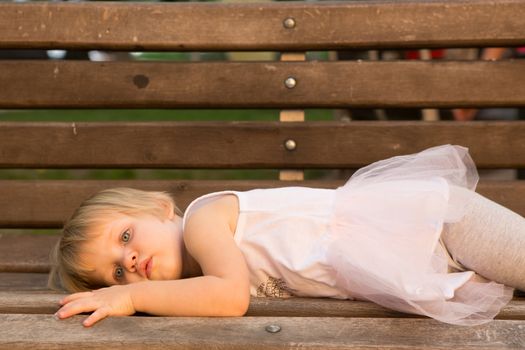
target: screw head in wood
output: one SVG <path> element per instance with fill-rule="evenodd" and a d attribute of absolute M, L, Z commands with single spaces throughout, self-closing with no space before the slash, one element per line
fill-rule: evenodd
<path fill-rule="evenodd" d="M 288 151 L 292 151 L 296 149 L 297 147 L 297 145 L 295 141 L 291 139 L 289 139 L 285 141 L 285 147 Z"/>
<path fill-rule="evenodd" d="M 278 325 L 273 324 L 265 327 L 265 330 L 270 333 L 276 333 L 280 331 L 281 329 L 282 328 Z"/>
<path fill-rule="evenodd" d="M 296 79 L 292 77 L 288 77 L 285 81 L 284 83 L 286 87 L 290 89 L 294 88 L 297 84 L 297 83 Z"/>
<path fill-rule="evenodd" d="M 291 29 L 295 28 L 296 24 L 295 18 L 289 17 L 283 21 L 283 26 L 287 29 Z"/>

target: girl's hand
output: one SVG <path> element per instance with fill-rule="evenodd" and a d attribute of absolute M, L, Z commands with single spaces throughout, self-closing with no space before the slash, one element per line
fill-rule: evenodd
<path fill-rule="evenodd" d="M 101 320 L 109 316 L 125 316 L 135 314 L 135 310 L 131 296 L 131 289 L 130 285 L 115 285 L 110 287 L 92 291 L 72 294 L 62 299 L 60 303 L 62 306 L 55 315 L 60 319 L 64 319 L 83 312 L 93 312 L 90 316 L 83 321 L 83 325 L 88 327 Z"/>

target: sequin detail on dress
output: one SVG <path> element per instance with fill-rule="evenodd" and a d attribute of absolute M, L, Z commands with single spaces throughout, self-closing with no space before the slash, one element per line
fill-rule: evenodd
<path fill-rule="evenodd" d="M 257 289 L 257 297 L 269 297 L 288 298 L 293 296 L 293 290 L 287 287 L 285 282 L 283 279 L 279 279 L 269 276 L 266 282 L 261 283 Z"/>

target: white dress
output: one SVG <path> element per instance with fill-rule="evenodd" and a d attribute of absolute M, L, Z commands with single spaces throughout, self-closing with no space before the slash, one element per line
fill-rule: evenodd
<path fill-rule="evenodd" d="M 250 272 L 251 294 L 255 296 L 306 296 L 369 300 L 396 310 L 426 315 L 444 322 L 467 325 L 489 322 L 512 297 L 512 289 L 494 282 L 484 283 L 471 281 L 472 271 L 449 273 L 449 256 L 439 240 L 444 223 L 458 222 L 463 215 L 464 204 L 469 200 L 468 191 L 450 191 L 451 186 L 459 186 L 473 191 L 477 182 L 477 171 L 465 148 L 447 145 L 429 149 L 414 155 L 395 157 L 372 164 L 357 171 L 345 185 L 336 190 L 293 187 L 254 190 L 245 192 L 227 191 L 208 194 L 193 201 L 185 212 L 183 225 L 194 210 L 220 195 L 233 194 L 239 199 L 239 217 L 234 238 L 245 258 Z"/>

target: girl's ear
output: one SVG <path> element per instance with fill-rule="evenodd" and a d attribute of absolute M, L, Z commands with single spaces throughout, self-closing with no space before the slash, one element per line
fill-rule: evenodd
<path fill-rule="evenodd" d="M 173 203 L 170 201 L 166 200 L 162 200 L 158 202 L 163 211 L 164 217 L 170 220 L 172 220 L 175 216 Z"/>

